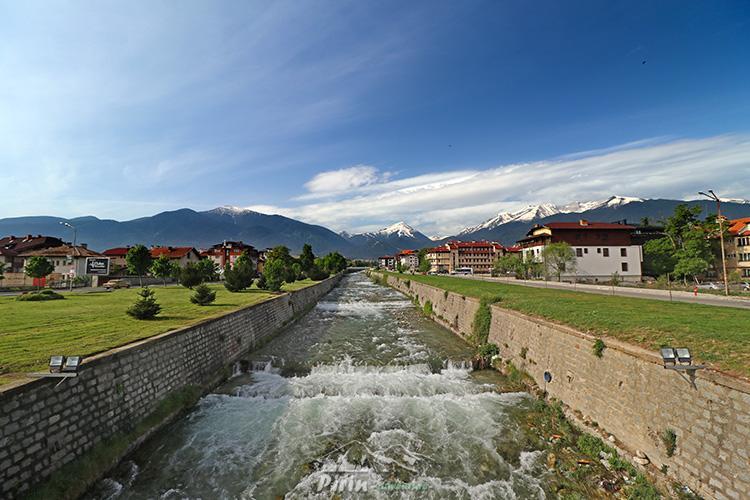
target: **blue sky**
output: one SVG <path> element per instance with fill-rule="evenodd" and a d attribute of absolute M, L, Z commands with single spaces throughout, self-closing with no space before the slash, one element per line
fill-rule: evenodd
<path fill-rule="evenodd" d="M 405 220 L 428 234 L 444 234 L 529 203 L 605 198 L 611 194 L 645 197 L 692 197 L 697 189 L 712 187 L 728 197 L 750 198 L 750 10 L 745 2 L 538 2 L 514 1 L 419 2 L 303 1 L 285 2 L 0 2 L 0 180 L 4 194 L 0 217 L 26 215 L 96 216 L 122 220 L 185 206 L 201 210 L 229 204 L 284 214 L 340 230 L 366 230 Z"/>

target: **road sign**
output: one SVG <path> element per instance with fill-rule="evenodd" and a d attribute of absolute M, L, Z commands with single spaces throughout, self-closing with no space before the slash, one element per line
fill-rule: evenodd
<path fill-rule="evenodd" d="M 86 257 L 85 271 L 87 275 L 101 275 L 105 276 L 109 274 L 110 260 L 108 257 Z"/>

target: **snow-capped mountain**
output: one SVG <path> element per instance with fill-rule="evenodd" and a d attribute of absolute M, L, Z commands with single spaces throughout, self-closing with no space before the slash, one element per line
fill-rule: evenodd
<path fill-rule="evenodd" d="M 418 249 L 432 244 L 432 240 L 403 221 L 401 221 L 376 231 L 361 233 L 351 235 L 345 232 L 340 233 L 341 236 L 351 243 L 358 247 L 371 249 L 382 255 L 395 253 L 401 250 L 408 249 Z"/>
<path fill-rule="evenodd" d="M 584 202 L 576 201 L 560 206 L 547 203 L 535 205 L 529 205 L 520 210 L 513 212 L 501 212 L 496 216 L 483 222 L 479 225 L 468 227 L 461 231 L 458 235 L 460 236 L 476 232 L 482 230 L 491 229 L 510 222 L 527 222 L 552 216 L 558 214 L 579 213 L 606 207 L 609 208 L 614 208 L 625 205 L 629 203 L 644 201 L 639 198 L 619 196 L 612 196 L 604 200 L 588 201 Z"/>

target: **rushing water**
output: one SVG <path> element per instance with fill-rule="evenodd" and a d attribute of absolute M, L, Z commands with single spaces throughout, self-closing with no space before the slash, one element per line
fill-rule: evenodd
<path fill-rule="evenodd" d="M 425 318 L 399 293 L 371 282 L 361 273 L 348 276 L 308 315 L 253 355 L 255 372 L 237 377 L 216 393 L 204 397 L 193 411 L 151 440 L 89 495 L 93 498 L 220 498 L 263 499 L 282 498 L 475 498 L 545 498 L 545 471 L 538 451 L 523 448 L 521 421 L 530 399 L 525 393 L 500 393 L 497 388 L 502 379 L 491 372 L 472 373 L 465 363 L 472 351 L 457 338 Z"/>

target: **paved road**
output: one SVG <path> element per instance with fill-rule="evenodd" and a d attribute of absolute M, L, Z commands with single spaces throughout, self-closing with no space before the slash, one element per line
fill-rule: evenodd
<path fill-rule="evenodd" d="M 573 284 L 567 283 L 518 280 L 511 278 L 493 277 L 476 275 L 478 276 L 463 276 L 467 279 L 474 279 L 486 281 L 499 282 L 516 285 L 543 288 L 552 288 L 604 295 L 611 295 L 669 301 L 693 303 L 725 307 L 729 307 L 750 309 L 750 299 L 732 296 L 728 297 L 704 293 L 700 293 L 695 297 L 693 293 L 681 291 L 671 291 L 671 298 L 668 290 L 661 290 L 634 288 L 618 286 L 614 287 L 602 285 Z"/>

